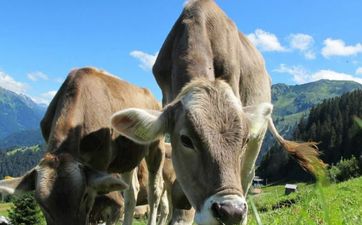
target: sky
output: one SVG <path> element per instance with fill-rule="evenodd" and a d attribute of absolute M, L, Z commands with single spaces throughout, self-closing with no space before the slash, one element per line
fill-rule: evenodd
<path fill-rule="evenodd" d="M 175 21 L 181 13 L 185 0 L 122 0 L 109 0 L 105 1 L 95 0 L 65 0 L 59 1 L 37 0 L 32 1 L 20 0 L 0 0 L 0 86 L 29 96 L 38 103 L 49 103 L 71 69 L 87 66 L 97 67 L 139 86 L 149 88 L 160 101 L 161 93 L 153 77 L 151 69 L 160 48 Z M 301 84 L 321 79 L 353 80 L 362 84 L 362 0 L 301 0 L 297 1 L 283 0 L 215 0 L 219 5 L 236 24 L 241 32 L 245 34 L 257 47 L 263 55 L 273 83 Z"/>

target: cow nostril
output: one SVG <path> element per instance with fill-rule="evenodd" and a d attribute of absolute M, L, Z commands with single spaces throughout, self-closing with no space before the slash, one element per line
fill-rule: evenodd
<path fill-rule="evenodd" d="M 242 207 L 242 210 L 243 214 L 246 214 L 248 209 L 247 203 L 244 203 Z"/>
<path fill-rule="evenodd" d="M 243 205 L 235 206 L 234 204 L 226 203 L 213 203 L 211 207 L 211 210 L 215 218 L 219 220 L 223 223 L 227 225 L 232 224 L 238 224 L 242 222 L 243 221 L 247 214 L 247 207 L 246 203 L 241 204 Z"/>
<path fill-rule="evenodd" d="M 221 212 L 221 207 L 219 203 L 213 203 L 211 207 L 211 209 L 214 215 L 214 217 L 218 218 L 222 217 Z"/>

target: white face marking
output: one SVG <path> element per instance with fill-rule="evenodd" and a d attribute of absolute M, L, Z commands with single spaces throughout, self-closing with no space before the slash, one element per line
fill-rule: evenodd
<path fill-rule="evenodd" d="M 61 174 L 58 174 L 56 170 L 52 168 L 45 166 L 38 166 L 36 169 L 38 173 L 37 179 L 36 182 L 39 192 L 40 197 L 45 198 L 47 198 L 51 193 L 55 180 L 58 176 L 61 176 Z M 72 179 L 74 186 L 78 187 L 81 186 L 82 180 L 82 175 L 80 171 L 80 169 L 77 163 L 71 163 L 65 166 L 63 173 L 70 179 Z"/>
<path fill-rule="evenodd" d="M 39 192 L 38 194 L 39 194 L 41 198 L 47 198 L 51 193 L 51 191 L 53 188 L 54 181 L 56 177 L 56 172 L 52 169 L 48 167 L 42 167 L 38 166 L 36 169 L 38 174 L 36 182 Z"/>
<path fill-rule="evenodd" d="M 220 223 L 214 216 L 211 210 L 211 208 L 212 204 L 216 202 L 221 203 L 229 203 L 234 206 L 237 207 L 241 205 L 246 204 L 245 198 L 235 195 L 229 195 L 221 196 L 213 195 L 206 200 L 201 210 L 196 212 L 195 218 L 195 222 L 200 225 L 219 225 Z M 243 222 L 243 224 L 246 223 L 246 217 Z"/>
<path fill-rule="evenodd" d="M 184 97 L 182 97 L 181 101 L 185 109 L 191 109 L 194 105 L 198 106 L 199 104 L 200 99 L 204 98 L 205 93 L 201 92 L 200 93 L 196 91 L 196 92 L 192 90 L 193 91 L 188 92 Z M 231 88 L 228 84 L 225 84 L 221 83 L 222 88 L 225 99 L 227 101 L 232 105 L 239 111 L 242 111 L 242 104 L 239 98 L 235 96 L 235 95 Z"/>
<path fill-rule="evenodd" d="M 227 96 L 226 100 L 230 102 L 234 107 L 240 111 L 242 111 L 242 104 L 239 98 L 237 98 L 231 88 L 226 88 L 225 91 L 226 96 Z"/>

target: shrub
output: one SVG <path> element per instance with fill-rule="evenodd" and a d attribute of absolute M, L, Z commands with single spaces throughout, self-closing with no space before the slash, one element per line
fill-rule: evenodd
<path fill-rule="evenodd" d="M 361 171 L 359 167 L 359 163 L 357 159 L 353 156 L 349 159 L 342 159 L 335 165 L 331 166 L 328 172 L 329 177 L 332 182 L 339 182 L 347 180 L 361 175 Z"/>
<path fill-rule="evenodd" d="M 28 193 L 20 196 L 14 200 L 14 204 L 9 211 L 9 218 L 12 225 L 36 225 L 41 224 L 42 218 L 41 220 L 42 216 L 40 210 L 34 198 L 32 193 Z"/>

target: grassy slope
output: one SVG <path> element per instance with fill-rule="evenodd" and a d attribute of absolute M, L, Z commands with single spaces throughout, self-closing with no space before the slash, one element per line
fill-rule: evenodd
<path fill-rule="evenodd" d="M 298 184 L 299 192 L 291 194 L 287 196 L 284 195 L 284 186 L 272 186 L 264 188 L 262 194 L 253 197 L 253 201 L 259 213 L 263 225 L 319 225 L 323 224 L 328 225 L 357 225 L 362 224 L 362 194 L 361 190 L 362 184 L 362 177 L 337 184 L 332 184 L 326 187 L 320 188 L 313 184 L 308 185 L 302 184 Z M 248 225 L 257 225 L 249 200 L 249 220 Z M 137 221 L 133 224 L 140 225 L 146 225 L 145 221 Z"/>
<path fill-rule="evenodd" d="M 262 224 L 275 225 L 318 225 L 322 224 L 331 225 L 355 225 L 362 224 L 362 194 L 361 190 L 362 184 L 362 177 L 341 183 L 328 186 L 323 188 L 319 188 L 313 185 L 298 184 L 299 192 L 284 196 L 284 186 L 274 186 L 263 188 L 263 194 L 252 197 L 261 218 Z M 7 215 L 7 211 L 10 207 L 12 203 L 4 203 L 0 205 L 0 215 Z M 249 209 L 249 225 L 256 225 L 255 217 L 251 209 L 249 200 L 250 211 Z M 134 221 L 133 225 L 145 225 L 147 221 Z"/>
<path fill-rule="evenodd" d="M 0 206 L 0 216 L 4 216 L 7 217 L 8 215 L 8 208 L 9 210 L 12 205 L 12 203 L 1 203 Z"/>
<path fill-rule="evenodd" d="M 265 188 L 262 194 L 252 197 L 261 218 L 262 224 L 303 224 L 307 225 L 319 224 L 338 225 L 343 224 L 347 225 L 362 224 L 362 195 L 361 191 L 362 183 L 362 177 L 337 184 L 333 184 L 323 188 L 318 187 L 315 185 L 299 185 L 299 192 L 284 197 L 284 186 L 276 186 Z M 248 224 L 257 224 L 254 215 L 249 215 L 250 220 Z"/>

